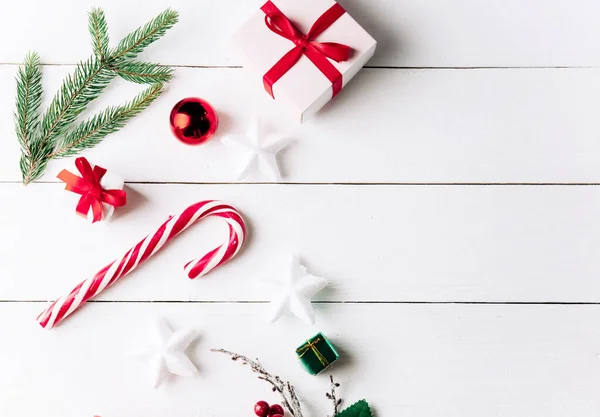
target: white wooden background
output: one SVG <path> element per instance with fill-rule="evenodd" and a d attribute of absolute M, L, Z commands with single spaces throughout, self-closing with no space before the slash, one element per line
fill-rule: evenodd
<path fill-rule="evenodd" d="M 343 358 L 334 370 L 347 402 L 366 397 L 381 417 L 570 416 L 597 417 L 600 410 L 600 192 L 600 33 L 598 0 L 340 0 L 379 42 L 378 51 L 368 67 L 313 121 L 301 127 L 284 124 L 259 81 L 250 82 L 226 50 L 226 39 L 260 1 L 13 0 L 2 0 L 0 71 L 0 417 L 41 416 L 56 417 L 196 417 L 211 408 L 217 417 L 251 416 L 254 401 L 278 399 L 247 370 L 207 350 L 219 346 L 262 358 L 265 365 L 296 384 L 310 417 L 328 414 L 327 377 L 311 377 L 296 363 L 294 347 L 322 329 L 340 349 Z M 85 14 L 93 4 L 105 9 L 113 42 L 170 5 L 181 13 L 180 23 L 143 56 L 178 68 L 167 93 L 140 117 L 85 155 L 91 160 L 125 176 L 131 201 L 109 224 L 90 227 L 74 214 L 54 176 L 66 162 L 53 163 L 43 181 L 25 188 L 19 183 L 18 150 L 12 122 L 16 67 L 29 48 L 41 53 L 47 102 L 76 62 L 91 54 Z M 180 269 L 185 261 L 221 239 L 226 230 L 218 221 L 200 224 L 139 270 L 52 332 L 43 331 L 34 320 L 43 306 L 125 250 L 169 215 L 199 199 L 225 199 L 243 211 L 252 229 L 245 251 L 231 263 L 200 282 L 187 280 Z M 195 149 L 181 144 L 169 134 L 167 118 L 172 104 L 186 96 L 204 96 L 222 115 L 222 133 L 241 131 L 256 107 L 274 128 L 287 130 L 298 141 L 280 156 L 286 184 L 233 184 L 239 159 L 216 140 Z M 255 282 L 282 272 L 289 252 L 297 251 L 313 273 L 329 278 L 332 284 L 316 298 L 317 325 L 310 329 L 292 318 L 270 326 L 263 322 L 265 296 Z M 172 380 L 154 392 L 143 365 L 125 354 L 151 338 L 152 320 L 162 314 L 176 328 L 195 327 L 202 335 L 190 352 L 201 373 L 197 378 Z M 122 102 L 137 90 L 135 86 L 115 82 L 98 104 Z"/>

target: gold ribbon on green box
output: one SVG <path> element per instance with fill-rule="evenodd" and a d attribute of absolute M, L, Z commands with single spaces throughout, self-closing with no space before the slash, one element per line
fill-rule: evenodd
<path fill-rule="evenodd" d="M 312 350 L 317 358 L 321 363 L 325 367 L 331 366 L 329 362 L 321 353 L 316 347 L 317 343 L 321 341 L 321 337 L 317 337 L 316 339 L 312 341 L 308 340 L 306 345 L 296 351 L 301 359 L 309 350 Z"/>
<path fill-rule="evenodd" d="M 319 333 L 297 349 L 296 350 L 299 359 L 307 370 L 315 376 L 332 365 L 339 357 L 339 356 L 335 349 L 323 334 Z"/>

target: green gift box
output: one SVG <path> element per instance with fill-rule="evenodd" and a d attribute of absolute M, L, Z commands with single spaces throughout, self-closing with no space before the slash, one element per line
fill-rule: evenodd
<path fill-rule="evenodd" d="M 334 347 L 322 333 L 319 333 L 295 350 L 302 364 L 310 374 L 317 375 L 330 367 L 333 363 L 339 359 L 339 355 Z"/>

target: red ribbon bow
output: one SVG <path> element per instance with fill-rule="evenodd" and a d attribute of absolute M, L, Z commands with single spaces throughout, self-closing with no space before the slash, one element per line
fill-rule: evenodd
<path fill-rule="evenodd" d="M 332 82 L 333 90 L 332 98 L 336 96 L 341 90 L 343 84 L 342 75 L 328 59 L 338 62 L 347 61 L 350 57 L 352 50 L 349 46 L 331 42 L 316 42 L 316 38 L 342 16 L 346 13 L 342 6 L 336 3 L 318 18 L 306 35 L 299 31 L 287 17 L 269 0 L 261 9 L 266 14 L 265 21 L 268 28 L 276 34 L 292 41 L 296 46 L 282 57 L 263 77 L 264 88 L 273 97 L 273 85 L 297 63 L 302 55 L 306 55 L 321 72 Z"/>
<path fill-rule="evenodd" d="M 65 169 L 58 174 L 58 178 L 62 181 L 66 183 L 66 190 L 82 195 L 77 205 L 76 212 L 80 215 L 87 218 L 87 215 L 91 207 L 93 214 L 93 223 L 102 220 L 103 210 L 102 202 L 115 207 L 120 207 L 126 205 L 126 195 L 125 191 L 116 189 L 104 190 L 100 184 L 100 182 L 107 170 L 96 165 L 93 169 L 87 159 L 83 157 L 78 157 L 75 162 L 76 167 L 82 176 L 80 177 L 74 174 Z"/>

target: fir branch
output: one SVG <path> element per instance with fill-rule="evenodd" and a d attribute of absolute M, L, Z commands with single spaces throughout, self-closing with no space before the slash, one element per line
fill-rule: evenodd
<path fill-rule="evenodd" d="M 154 19 L 132 32 L 122 39 L 115 50 L 111 53 L 111 59 L 115 60 L 124 59 L 133 59 L 148 46 L 163 36 L 178 20 L 178 13 L 168 8 Z"/>
<path fill-rule="evenodd" d="M 140 84 L 148 84 L 165 83 L 171 80 L 173 75 L 173 69 L 167 66 L 144 62 L 126 61 L 119 64 L 113 68 L 120 77 L 128 81 Z"/>
<path fill-rule="evenodd" d="M 93 56 L 84 62 L 80 62 L 72 75 L 67 76 L 42 119 L 40 139 L 32 149 L 32 162 L 29 170 L 23 172 L 24 184 L 28 184 L 39 177 L 43 171 L 42 166 L 46 165 L 54 150 L 57 141 L 60 136 L 65 134 L 70 126 L 82 112 L 86 109 L 87 105 L 99 96 L 115 76 L 114 72 L 107 69 L 104 63 Z"/>
<path fill-rule="evenodd" d="M 132 118 L 148 107 L 149 105 L 161 95 L 164 90 L 162 84 L 156 84 L 141 93 L 132 101 L 122 106 L 116 107 L 110 107 L 102 112 L 83 122 L 63 137 L 56 149 L 49 157 L 66 157 L 74 155 L 81 151 L 92 147 L 96 145 L 106 136 L 117 131 L 121 128 Z"/>
<path fill-rule="evenodd" d="M 20 160 L 20 169 L 23 176 L 23 184 L 26 185 L 42 176 L 46 170 L 49 159 L 45 158 L 38 159 L 33 157 L 27 157 L 22 153 Z"/>
<path fill-rule="evenodd" d="M 39 56 L 36 52 L 31 52 L 26 55 L 23 66 L 19 67 L 17 74 L 17 88 L 16 109 L 14 116 L 17 137 L 21 146 L 24 157 L 28 160 L 32 157 L 31 146 L 39 127 L 40 107 L 43 90 L 41 82 L 42 77 L 39 60 Z"/>
<path fill-rule="evenodd" d="M 65 133 L 68 128 L 86 108 L 88 104 L 98 97 L 108 85 L 115 75 L 112 71 L 108 70 L 103 62 L 92 56 L 86 61 L 79 63 L 73 74 L 67 76 L 57 94 L 54 98 L 42 121 L 42 139 L 40 147 L 42 151 L 53 148 L 54 139 Z M 44 147 L 47 143 L 48 147 Z"/>
<path fill-rule="evenodd" d="M 54 98 L 42 121 L 42 143 L 47 142 L 51 143 L 53 138 L 63 134 L 68 127 L 87 106 L 92 101 L 97 98 L 108 85 L 115 75 L 112 71 L 108 70 L 103 62 L 94 57 L 92 57 L 87 60 L 78 64 L 73 74 L 67 76 L 57 94 Z"/>
<path fill-rule="evenodd" d="M 212 352 L 222 353 L 231 357 L 233 361 L 241 360 L 242 364 L 249 365 L 254 373 L 258 374 L 258 378 L 267 382 L 272 385 L 273 391 L 277 391 L 281 395 L 285 407 L 293 417 L 302 417 L 301 406 L 294 389 L 290 382 L 283 382 L 279 376 L 273 375 L 267 372 L 258 361 L 259 360 L 254 361 L 246 357 L 233 352 L 221 349 L 211 349 Z"/>
<path fill-rule="evenodd" d="M 88 28 L 92 38 L 92 44 L 95 56 L 102 61 L 106 60 L 108 53 L 109 41 L 108 28 L 104 12 L 98 8 L 93 8 L 89 13 L 89 19 Z"/>
<path fill-rule="evenodd" d="M 17 93 L 15 117 L 16 131 L 22 150 L 20 164 L 24 185 L 42 176 L 50 159 L 62 156 L 69 156 L 95 145 L 107 135 L 123 127 L 126 122 L 144 109 L 163 92 L 162 84 L 172 79 L 172 69 L 157 64 L 128 62 L 150 44 L 163 36 L 165 32 L 177 22 L 178 13 L 169 9 L 125 37 L 114 51 L 109 51 L 108 45 L 109 41 L 105 16 L 102 10 L 95 8 L 89 14 L 88 28 L 92 37 L 94 54 L 91 58 L 78 64 L 73 74 L 68 75 L 40 121 L 39 112 L 42 91 L 39 59 L 35 53 L 27 56 L 24 66 L 17 73 Z M 117 75 L 134 82 L 153 85 L 126 105 L 107 109 L 72 129 L 72 125 L 89 104 L 98 97 Z"/>
<path fill-rule="evenodd" d="M 331 375 L 330 374 L 330 379 L 331 385 L 330 392 L 326 393 L 326 397 L 332 401 L 333 403 L 333 412 L 332 417 L 334 417 L 338 415 L 339 411 L 339 407 L 342 403 L 342 399 L 338 399 L 336 396 L 336 389 L 341 385 L 338 383 L 334 382 L 333 376 Z"/>

